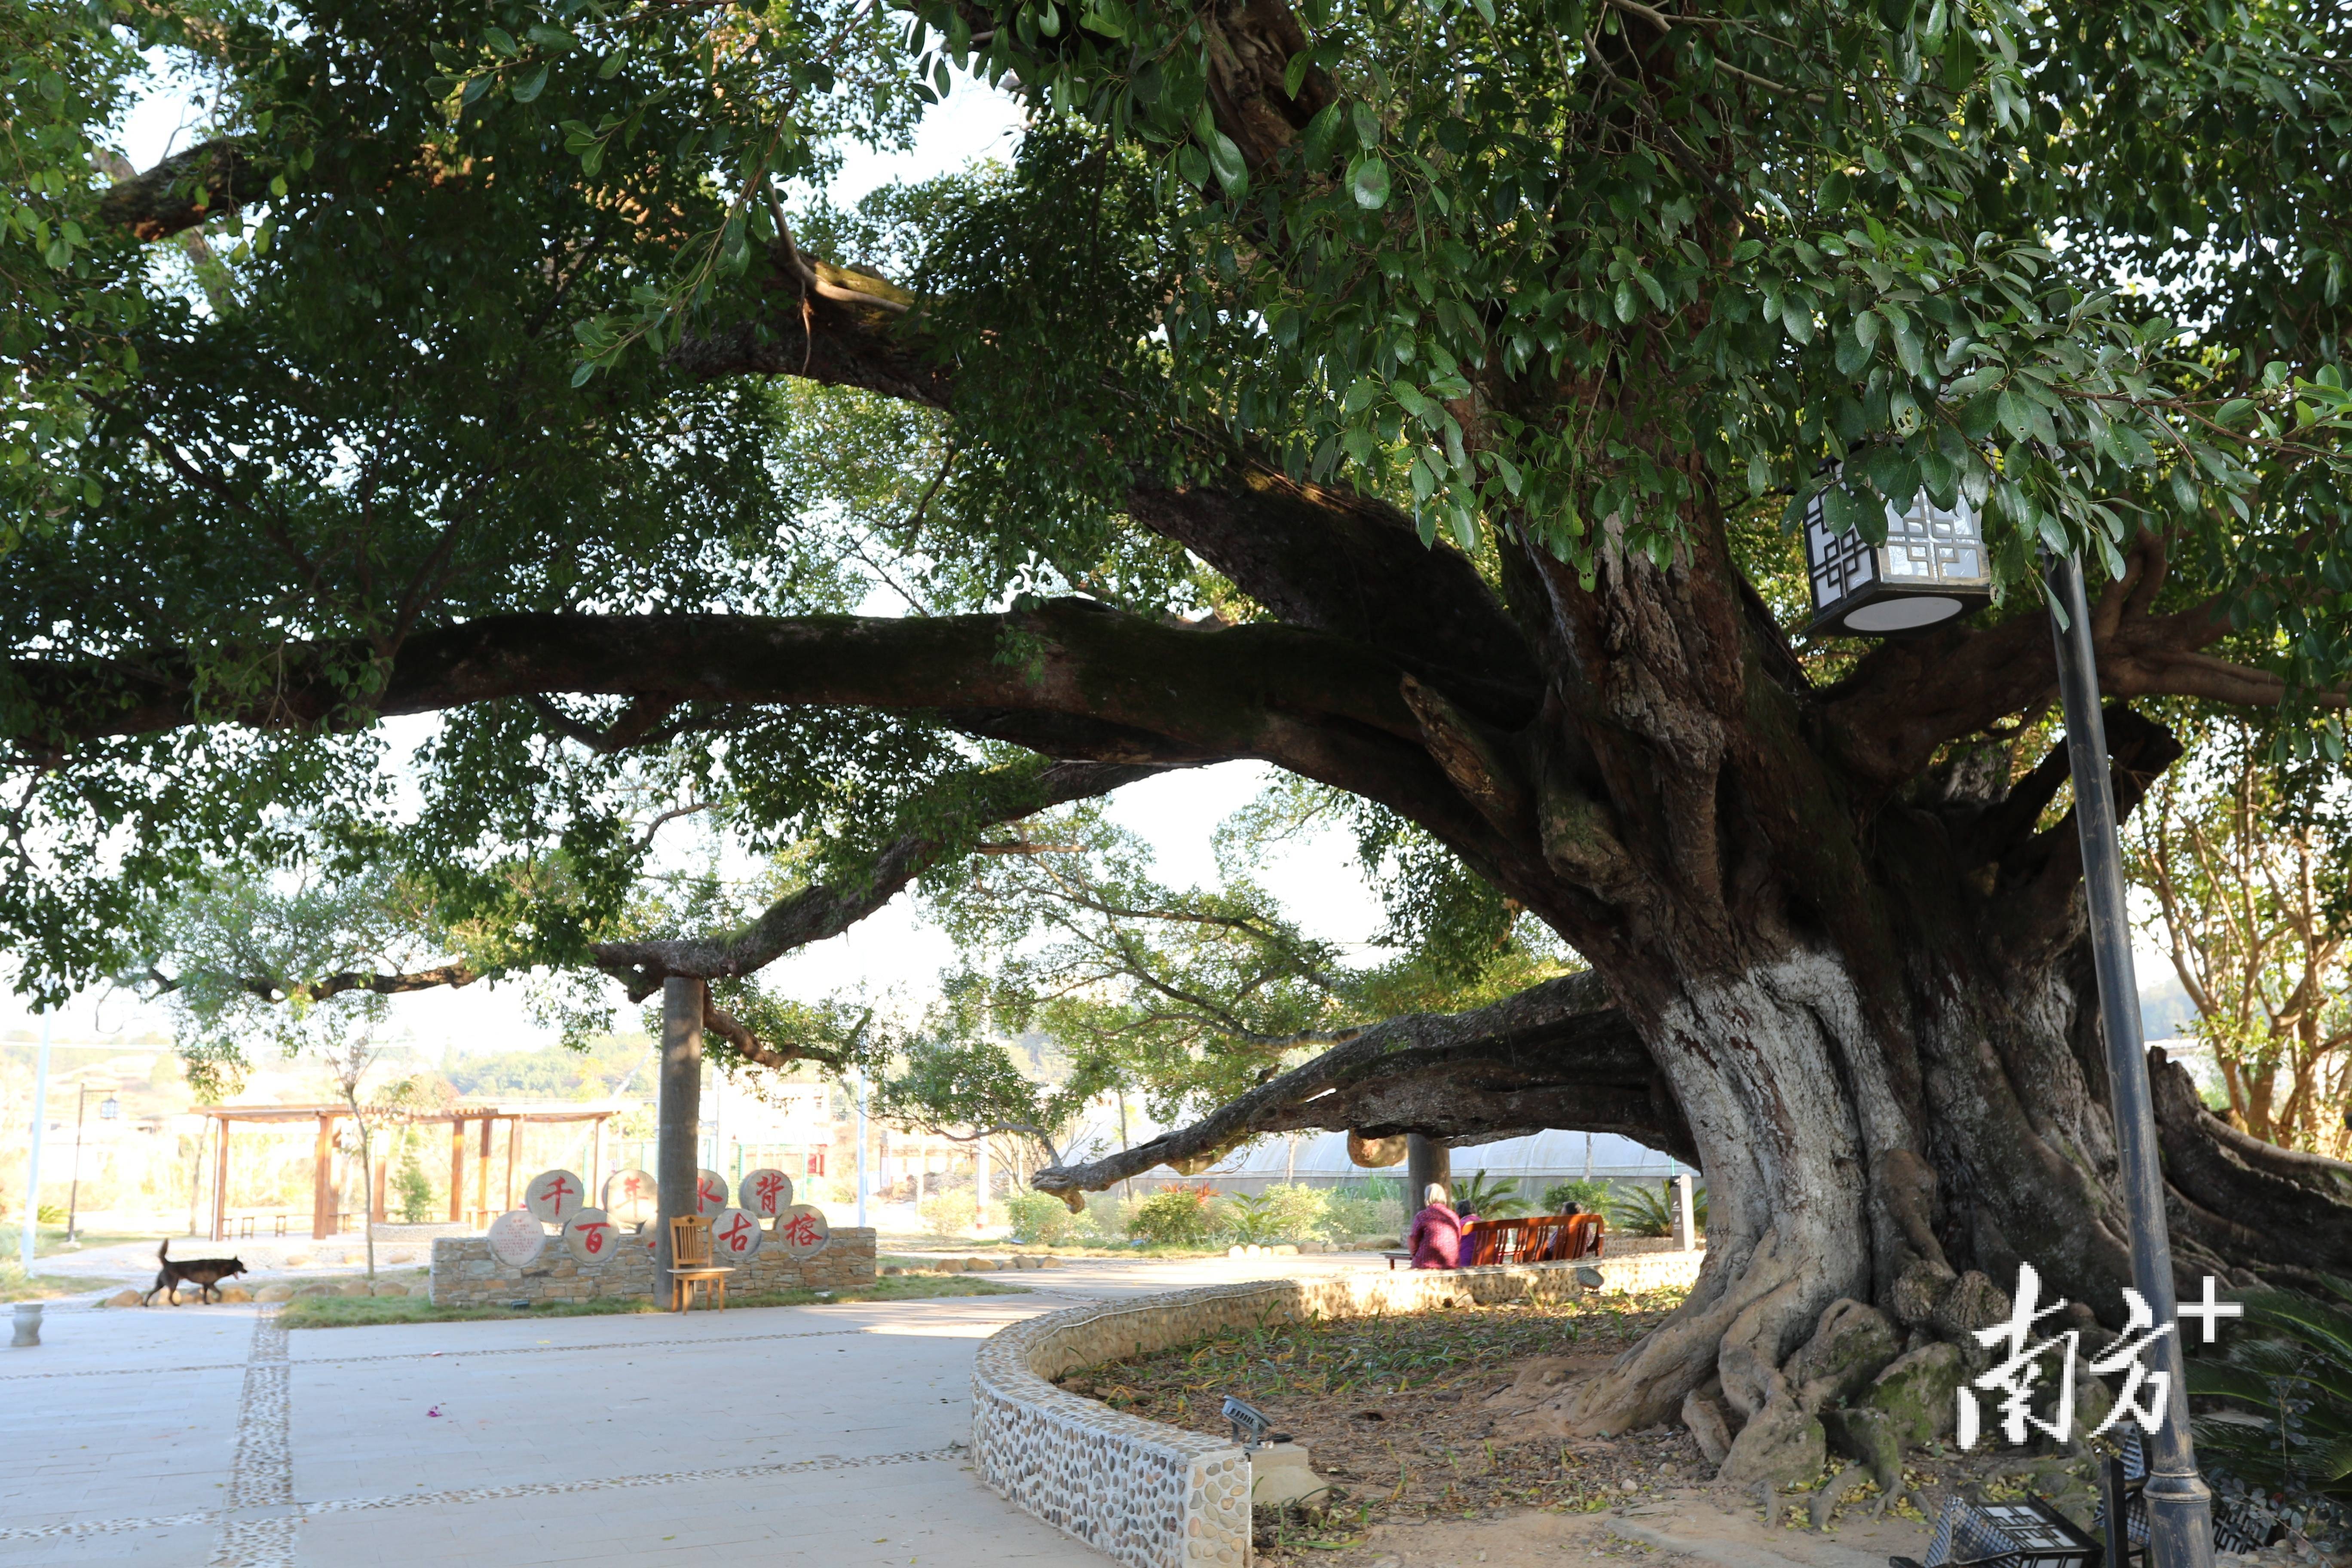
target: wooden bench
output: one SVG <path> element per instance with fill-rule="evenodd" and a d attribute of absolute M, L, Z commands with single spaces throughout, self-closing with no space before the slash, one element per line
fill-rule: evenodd
<path fill-rule="evenodd" d="M 1545 1215 L 1521 1219 L 1477 1220 L 1464 1227 L 1459 1267 L 1476 1267 L 1496 1264 L 1568 1261 L 1601 1254 L 1605 1222 L 1597 1213 L 1569 1215 Z"/>

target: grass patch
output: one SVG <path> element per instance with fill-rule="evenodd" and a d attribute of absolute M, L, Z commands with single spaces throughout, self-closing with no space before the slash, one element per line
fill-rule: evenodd
<path fill-rule="evenodd" d="M 87 1278 L 41 1274 L 26 1275 L 14 1258 L 0 1265 L 0 1303 L 44 1300 L 90 1294 L 121 1288 L 121 1282 L 111 1282 Z"/>
<path fill-rule="evenodd" d="M 136 1241 L 153 1243 L 163 1239 L 154 1233 L 125 1232 L 94 1232 L 84 1228 L 73 1243 L 67 1242 L 64 1225 L 45 1222 L 39 1226 L 36 1236 L 35 1257 L 70 1256 L 83 1250 Z M 13 1261 L 20 1256 L 22 1233 L 19 1226 L 0 1227 L 0 1254 Z"/>
<path fill-rule="evenodd" d="M 328 1298 L 299 1299 L 286 1305 L 279 1321 L 289 1328 L 324 1328 L 457 1321 L 542 1320 L 551 1318 L 640 1314 L 664 1310 L 646 1298 L 602 1298 L 517 1310 L 504 1306 L 440 1307 L 423 1298 Z M 882 1301 L 970 1296 L 1029 1293 L 1027 1288 L 970 1276 L 900 1277 L 878 1279 L 872 1288 L 820 1294 L 814 1291 L 730 1292 L 730 1310 L 865 1301 Z"/>

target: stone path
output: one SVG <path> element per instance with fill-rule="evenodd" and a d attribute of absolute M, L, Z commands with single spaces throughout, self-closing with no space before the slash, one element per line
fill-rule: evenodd
<path fill-rule="evenodd" d="M 249 1568 L 379 1563 L 520 1564 L 683 1560 L 736 1549 L 782 1550 L 829 1566 L 1005 1564 L 1097 1568 L 1107 1561 L 978 1487 L 967 1468 L 970 1360 L 978 1342 L 1010 1321 L 1084 1300 L 1357 1264 L 1360 1258 L 1268 1258 L 1173 1264 L 1089 1260 L 1016 1280 L 1035 1294 L 706 1312 L 285 1331 L 271 1308 L 49 1309 L 40 1348 L 0 1354 L 0 1564 L 177 1563 Z"/>

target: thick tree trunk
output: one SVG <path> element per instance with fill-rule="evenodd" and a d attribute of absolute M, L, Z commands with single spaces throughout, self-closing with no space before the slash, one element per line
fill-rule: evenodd
<path fill-rule="evenodd" d="M 1428 1204 L 1428 1189 L 1434 1184 L 1445 1187 L 1450 1201 L 1454 1195 L 1450 1147 L 1443 1142 L 1420 1133 L 1408 1134 L 1407 1172 L 1404 1199 L 1408 1215 Z"/>
<path fill-rule="evenodd" d="M 658 1079 L 656 1175 L 657 1196 L 654 1256 L 656 1300 L 667 1301 L 674 1258 L 672 1220 L 698 1215 L 699 1096 L 703 1061 L 703 1026 L 708 983 L 698 978 L 674 977 L 665 981 L 660 1067 Z"/>

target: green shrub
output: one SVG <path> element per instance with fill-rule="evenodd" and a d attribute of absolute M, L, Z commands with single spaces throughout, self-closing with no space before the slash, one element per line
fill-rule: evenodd
<path fill-rule="evenodd" d="M 53 1204 L 42 1204 L 37 1206 L 36 1217 L 37 1224 L 60 1225 L 66 1223 L 67 1215 L 64 1206 Z"/>
<path fill-rule="evenodd" d="M 1301 1184 L 1276 1184 L 1257 1194 L 1233 1194 L 1213 1206 L 1213 1229 L 1219 1238 L 1244 1245 L 1305 1241 L 1320 1234 L 1326 1222 L 1328 1199 L 1324 1190 Z"/>
<path fill-rule="evenodd" d="M 1107 1192 L 1086 1194 L 1087 1211 L 1083 1215 L 1071 1215 L 1076 1227 L 1072 1233 L 1073 1240 L 1106 1245 L 1117 1244 L 1127 1237 L 1126 1212 L 1118 1195 Z"/>
<path fill-rule="evenodd" d="M 1265 1194 L 1234 1194 L 1210 1205 L 1211 1230 L 1216 1239 L 1244 1245 L 1271 1243 L 1276 1240 L 1273 1205 Z"/>
<path fill-rule="evenodd" d="M 1192 1247 L 1203 1246 L 1209 1237 L 1213 1219 L 1211 1203 L 1213 1189 L 1203 1186 L 1171 1186 L 1136 1202 L 1127 1219 L 1128 1234 L 1156 1244 Z"/>
<path fill-rule="evenodd" d="M 1329 1197 L 1328 1190 L 1297 1184 L 1279 1184 L 1269 1186 L 1265 1193 L 1272 1212 L 1275 1240 L 1285 1242 L 1301 1242 L 1320 1235 L 1328 1215 Z"/>
<path fill-rule="evenodd" d="M 1453 1207 L 1457 1214 L 1486 1219 L 1502 1218 L 1526 1213 L 1529 1205 L 1519 1194 L 1516 1183 L 1491 1180 L 1481 1171 L 1454 1184 Z"/>
<path fill-rule="evenodd" d="M 1393 1179 L 1373 1178 L 1332 1188 L 1324 1195 L 1324 1212 L 1320 1226 L 1322 1235 L 1339 1243 L 1368 1236 L 1396 1236 L 1402 1231 L 1406 1218 L 1401 1183 Z"/>
<path fill-rule="evenodd" d="M 1547 1214 L 1584 1213 L 1604 1213 L 1612 1195 L 1610 1184 L 1606 1181 L 1580 1179 L 1558 1184 L 1547 1188 L 1543 1195 L 1544 1209 Z"/>
<path fill-rule="evenodd" d="M 1619 1188 L 1605 1210 L 1612 1227 L 1622 1233 L 1644 1237 L 1672 1236 L 1675 1206 L 1664 1184 L 1654 1184 L 1643 1183 Z M 1706 1192 L 1704 1185 L 1696 1185 L 1693 1194 L 1693 1222 L 1703 1235 L 1706 1225 Z"/>
<path fill-rule="evenodd" d="M 2319 1282 L 2337 1301 L 2277 1289 L 2249 1290 L 2242 1298 L 2245 1314 L 2219 1357 L 2210 1352 L 2187 1363 L 2187 1388 L 2191 1394 L 2226 1402 L 2236 1408 L 2191 1418 L 2200 1458 L 2267 1491 L 2352 1498 L 2352 1315 L 2339 1302 L 2352 1300 L 2352 1281 L 2320 1275 Z"/>
<path fill-rule="evenodd" d="M 404 1223 L 419 1224 L 429 1222 L 433 1217 L 434 1205 L 431 1184 L 413 1150 L 402 1164 L 394 1180 Z"/>
<path fill-rule="evenodd" d="M 953 1237 L 968 1235 L 972 1229 L 976 1220 L 976 1202 L 972 1192 L 961 1188 L 932 1193 L 918 1201 L 918 1211 L 932 1235 Z"/>
<path fill-rule="evenodd" d="M 1034 1191 L 1020 1191 L 1004 1201 L 1013 1239 L 1022 1244 L 1053 1246 L 1067 1243 L 1085 1223 L 1079 1215 L 1074 1215 L 1057 1196 Z"/>

